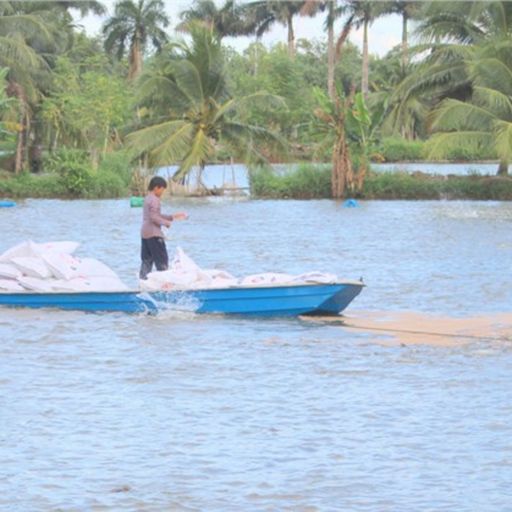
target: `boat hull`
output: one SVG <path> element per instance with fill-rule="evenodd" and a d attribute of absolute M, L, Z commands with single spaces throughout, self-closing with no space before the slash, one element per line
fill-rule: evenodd
<path fill-rule="evenodd" d="M 316 284 L 195 290 L 143 293 L 136 291 L 124 292 L 86 293 L 0 293 L 0 306 L 38 308 L 52 308 L 93 312 L 155 312 L 167 309 L 177 309 L 200 313 L 214 313 L 259 316 L 293 316 L 307 314 L 336 314 L 343 310 L 360 292 L 364 285 L 360 283 L 335 283 L 331 284 Z"/>

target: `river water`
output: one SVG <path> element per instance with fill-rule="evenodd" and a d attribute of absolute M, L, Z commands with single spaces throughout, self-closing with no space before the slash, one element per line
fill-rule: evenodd
<path fill-rule="evenodd" d="M 239 276 L 262 271 L 304 272 L 318 269 L 352 279 L 363 277 L 367 286 L 346 312 L 346 318 L 364 317 L 375 325 L 387 314 L 409 314 L 423 319 L 422 329 L 446 330 L 446 318 L 471 327 L 474 317 L 487 318 L 487 331 L 468 331 L 472 338 L 452 337 L 450 343 L 431 343 L 428 335 L 402 333 L 397 344 L 390 333 L 347 328 L 334 323 L 289 319 L 265 320 L 199 316 L 187 311 L 169 311 L 156 316 L 48 311 L 0 310 L 0 510 L 10 511 L 390 511 L 506 511 L 511 509 L 512 455 L 512 337 L 507 320 L 512 304 L 512 203 L 501 202 L 361 202 L 360 208 L 344 208 L 335 201 L 263 201 L 214 198 L 166 202 L 168 211 L 187 210 L 190 220 L 173 225 L 169 252 L 179 245 L 202 266 L 223 268 Z M 21 241 L 74 240 L 83 243 L 77 254 L 98 257 L 114 268 L 127 283 L 135 286 L 138 263 L 140 209 L 130 209 L 127 200 L 76 201 L 28 200 L 11 209 L 0 210 L 0 251 Z"/>

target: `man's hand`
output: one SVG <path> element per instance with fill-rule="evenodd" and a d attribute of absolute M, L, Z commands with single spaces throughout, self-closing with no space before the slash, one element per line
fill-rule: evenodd
<path fill-rule="evenodd" d="M 188 214 L 184 212 L 178 212 L 173 214 L 172 213 L 173 220 L 184 220 L 188 219 Z"/>

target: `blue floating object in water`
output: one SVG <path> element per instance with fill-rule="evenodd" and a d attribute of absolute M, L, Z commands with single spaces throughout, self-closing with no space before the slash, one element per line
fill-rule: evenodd
<path fill-rule="evenodd" d="M 7 200 L 0 200 L 0 207 L 5 208 L 13 207 L 16 206 L 16 202 Z"/>
<path fill-rule="evenodd" d="M 359 207 L 359 204 L 357 200 L 353 199 L 348 199 L 344 201 L 343 206 L 344 207 L 348 208 L 352 208 Z"/>

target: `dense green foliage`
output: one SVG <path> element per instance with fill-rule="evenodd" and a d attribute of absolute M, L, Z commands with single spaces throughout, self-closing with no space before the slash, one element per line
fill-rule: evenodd
<path fill-rule="evenodd" d="M 512 178 L 508 177 L 481 176 L 477 175 L 465 176 L 441 176 L 418 173 L 411 174 L 402 172 L 371 172 L 366 178 L 363 189 L 355 196 L 362 199 L 400 199 L 404 200 L 417 199 L 462 199 L 485 200 L 512 200 Z M 251 192 L 254 197 L 281 199 L 314 199 L 331 198 L 330 183 L 330 168 L 326 165 L 310 165 L 302 164 L 294 171 L 283 173 L 277 173 L 267 169 L 261 169 L 253 170 L 251 174 Z"/>
<path fill-rule="evenodd" d="M 323 171 L 313 172 L 310 166 L 301 167 L 295 177 L 257 174 L 252 177 L 255 190 L 266 187 L 294 197 L 326 197 L 347 194 L 390 194 L 385 178 L 366 172 L 370 161 L 499 159 L 501 174 L 506 174 L 512 158 L 512 45 L 512 4 L 508 2 L 437 2 L 324 0 L 285 1 L 259 0 L 248 2 L 194 0 L 175 20 L 169 20 L 162 0 L 118 0 L 111 16 L 104 17 L 101 37 L 91 38 L 78 30 L 72 14 L 107 13 L 99 1 L 82 2 L 6 1 L 0 5 L 0 168 L 9 171 L 0 178 L 0 193 L 9 195 L 42 194 L 79 197 L 114 196 L 127 193 L 134 173 L 140 177 L 161 165 L 179 165 L 176 179 L 184 181 L 190 171 L 216 161 L 275 162 L 332 162 Z M 403 17 L 402 43 L 381 58 L 367 54 L 372 22 L 392 13 Z M 325 22 L 325 33 L 308 40 L 295 38 L 295 23 L 300 16 L 321 16 Z M 392 179 L 400 197 L 415 191 L 423 197 L 440 195 L 433 180 L 421 183 L 400 176 Z M 284 42 L 268 47 L 264 39 L 268 29 L 277 23 L 286 27 Z M 252 35 L 257 38 L 242 52 L 227 46 L 226 36 Z M 362 51 L 347 39 L 360 27 L 364 36 Z M 319 176 L 330 173 L 331 192 Z M 409 45 L 409 34 L 414 29 L 416 46 Z M 184 40 L 170 25 L 188 33 Z M 336 31 L 334 21 L 339 19 L 341 30 Z"/>

